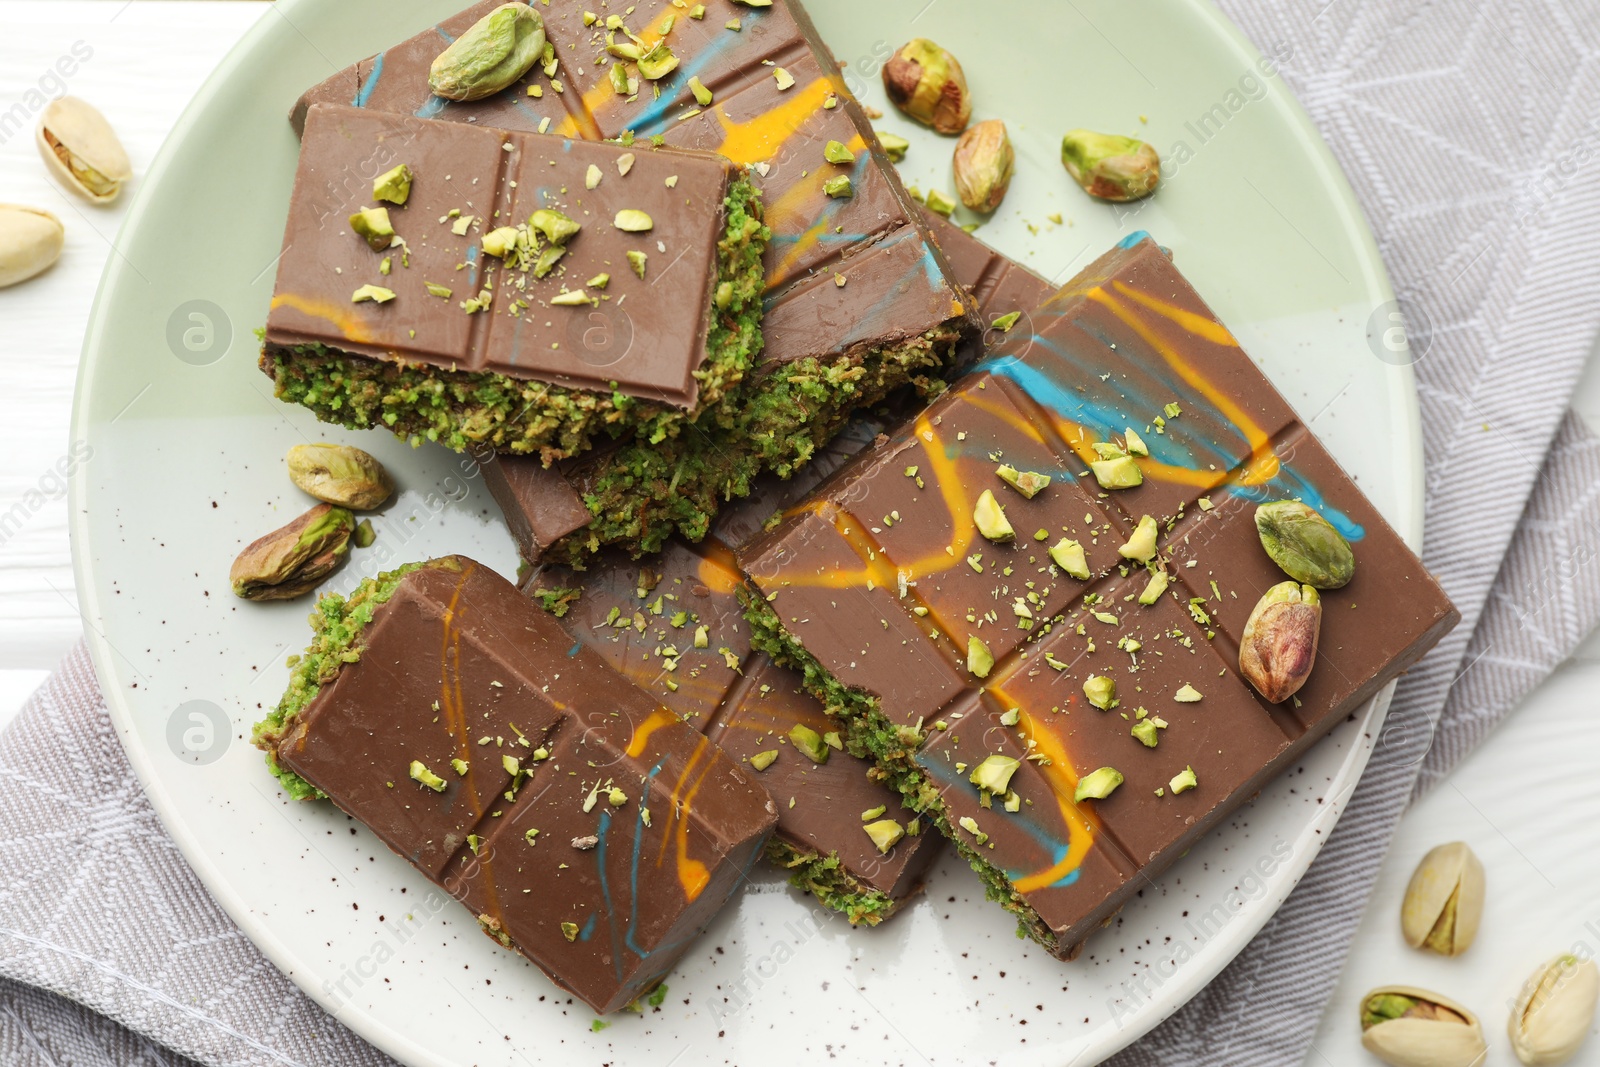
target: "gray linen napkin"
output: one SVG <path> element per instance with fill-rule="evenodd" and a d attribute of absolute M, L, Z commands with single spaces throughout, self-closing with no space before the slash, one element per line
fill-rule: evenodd
<path fill-rule="evenodd" d="M 1113 1063 L 1283 1067 L 1301 1063 L 1399 816 L 1410 798 L 1449 770 L 1589 631 L 1599 617 L 1600 443 L 1564 411 L 1600 319 L 1600 60 L 1600 9 L 1587 0 L 1478 6 L 1465 0 L 1395 2 L 1223 0 L 1223 8 L 1264 51 L 1293 50 L 1282 70 L 1355 185 L 1408 315 L 1420 382 L 1427 453 L 1427 559 L 1463 612 L 1464 624 L 1402 682 L 1374 759 L 1324 851 L 1279 914 L 1205 992 Z M 0 1063 L 186 1065 L 168 1049 L 209 1065 L 377 1065 L 390 1063 L 322 1012 L 267 963 L 210 900 L 155 819 L 112 732 L 81 647 L 0 738 Z"/>

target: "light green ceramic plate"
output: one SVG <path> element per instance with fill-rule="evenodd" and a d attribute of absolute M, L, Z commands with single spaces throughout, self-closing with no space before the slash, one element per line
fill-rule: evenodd
<path fill-rule="evenodd" d="M 251 606 L 231 597 L 225 575 L 239 547 L 307 506 L 283 475 L 284 450 L 308 438 L 361 441 L 395 471 L 405 492 L 378 523 L 378 541 L 331 584 L 347 590 L 365 570 L 446 552 L 465 552 L 510 575 L 514 550 L 471 465 L 437 449 L 412 450 L 383 435 L 331 432 L 276 400 L 255 363 L 298 148 L 284 115 L 304 87 L 450 13 L 460 0 L 279 0 L 200 92 L 141 187 L 102 285 L 85 348 L 74 429 L 94 450 L 72 487 L 74 548 L 84 616 L 115 723 L 145 786 L 182 850 L 217 898 L 269 957 L 345 1023 L 408 1064 L 576 1062 L 689 1063 L 951 1062 L 1090 1063 L 1134 1039 L 1199 990 L 1258 930 L 1310 861 L 1365 762 L 1377 708 L 1314 749 L 1303 766 L 1211 836 L 1066 965 L 1020 940 L 959 863 L 944 863 L 915 907 L 877 931 L 854 931 L 767 876 L 723 914 L 677 969 L 662 1007 L 592 1033 L 590 1012 L 478 933 L 471 917 L 332 809 L 286 802 L 246 738 L 287 681 L 284 658 L 307 642 L 306 604 Z M 929 35 L 959 52 L 982 116 L 1004 118 L 1019 149 L 1019 172 L 1004 210 L 979 235 L 1048 275 L 1064 278 L 1130 229 L 1149 229 L 1400 531 L 1416 542 L 1421 529 L 1420 443 L 1414 386 L 1402 352 L 1382 346 L 1391 294 L 1367 228 L 1325 146 L 1285 89 L 1275 63 L 1294 64 L 1286 48 L 1267 63 L 1212 8 L 1192 0 L 987 0 L 813 0 L 810 8 L 867 102 L 885 107 L 877 67 L 909 35 Z M 1167 157 L 1167 179 L 1155 200 L 1124 210 L 1090 202 L 1070 183 L 1055 156 L 1062 132 L 1076 126 L 1141 133 Z M 950 189 L 949 143 L 889 115 L 882 125 L 911 138 L 907 182 Z"/>

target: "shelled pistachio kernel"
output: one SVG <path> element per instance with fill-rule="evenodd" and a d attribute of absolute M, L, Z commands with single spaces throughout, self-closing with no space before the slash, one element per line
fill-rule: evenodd
<path fill-rule="evenodd" d="M 1063 538 L 1048 550 L 1052 561 L 1071 577 L 1081 580 L 1088 580 L 1091 576 L 1088 566 L 1085 551 L 1080 543 L 1074 540 Z"/>
<path fill-rule="evenodd" d="M 973 521 L 979 533 L 988 540 L 999 543 L 1009 542 L 1015 539 L 1015 531 L 1006 517 L 1004 511 L 991 490 L 986 489 L 981 494 L 974 508 Z"/>
<path fill-rule="evenodd" d="M 1087 799 L 1106 799 L 1125 781 L 1123 774 L 1113 767 L 1103 766 L 1080 778 L 1075 789 L 1074 802 L 1081 802 Z"/>
<path fill-rule="evenodd" d="M 1108 710 L 1118 703 L 1116 696 L 1116 683 L 1111 677 L 1100 675 L 1092 675 L 1084 682 L 1083 689 L 1086 698 L 1092 706 L 1102 710 Z"/>
<path fill-rule="evenodd" d="M 1140 519 L 1135 530 L 1126 543 L 1119 547 L 1119 556 L 1142 563 L 1147 562 L 1156 555 L 1157 547 L 1158 526 L 1154 518 L 1145 514 Z"/>
<path fill-rule="evenodd" d="M 1050 485 L 1052 480 L 1050 476 L 1034 472 L 1023 472 L 1007 464 L 1000 464 L 996 470 L 997 476 L 1027 499 L 1032 499 Z"/>
<path fill-rule="evenodd" d="M 373 200 L 384 201 L 398 205 L 404 205 L 408 200 L 413 180 L 413 175 L 408 165 L 401 163 L 373 180 Z"/>
<path fill-rule="evenodd" d="M 880 853 L 887 854 L 899 840 L 905 836 L 905 829 L 899 822 L 889 819 L 883 819 L 863 825 L 863 829 L 871 839 Z"/>
<path fill-rule="evenodd" d="M 818 732 L 803 724 L 795 723 L 788 735 L 795 748 L 808 757 L 813 763 L 824 764 L 829 757 L 830 749 Z"/>
<path fill-rule="evenodd" d="M 968 642 L 967 667 L 970 673 L 979 678 L 987 677 L 994 665 L 994 658 L 988 646 L 979 638 L 971 635 Z"/>

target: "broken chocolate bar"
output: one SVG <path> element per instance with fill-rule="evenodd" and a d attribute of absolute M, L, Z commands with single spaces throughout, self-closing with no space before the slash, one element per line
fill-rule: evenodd
<path fill-rule="evenodd" d="M 623 1008 L 656 985 L 742 882 L 776 824 L 774 802 L 733 759 L 586 650 L 504 579 L 470 560 L 451 556 L 365 581 L 351 597 L 328 596 L 318 606 L 315 641 L 295 668 L 287 694 L 255 735 L 291 796 L 326 796 L 471 910 L 487 934 L 530 959 L 557 983 L 603 1013 Z"/>
<path fill-rule="evenodd" d="M 767 241 L 754 188 L 722 157 L 670 149 L 626 151 L 617 146 L 512 133 L 333 105 L 318 105 L 309 111 L 261 363 L 283 398 L 306 405 L 324 419 L 356 427 L 385 426 L 404 436 L 560 459 L 633 428 L 653 439 L 666 436 L 738 385 L 760 347 L 761 255 Z"/>
<path fill-rule="evenodd" d="M 332 102 L 500 128 L 708 150 L 752 168 L 773 237 L 766 256 L 765 350 L 744 386 L 684 432 L 659 444 L 640 437 L 562 468 L 543 490 L 569 516 L 582 506 L 590 521 L 540 545 L 546 558 L 575 562 L 611 543 L 635 552 L 657 551 L 674 530 L 698 540 L 724 502 L 747 493 L 762 469 L 790 473 L 841 427 L 850 414 L 909 382 L 933 390 L 955 362 L 959 344 L 979 328 L 909 197 L 799 4 L 780 0 L 768 6 L 709 0 L 701 14 L 664 0 L 616 8 L 557 0 L 539 8 L 550 42 L 545 60 L 512 88 L 468 104 L 432 96 L 427 69 L 441 48 L 497 5 L 488 0 L 326 80 L 304 95 L 293 116 L 298 122 L 314 102 Z"/>
<path fill-rule="evenodd" d="M 1272 387 L 1153 241 L 1135 236 L 1099 260 L 1031 316 L 1031 330 L 1010 332 L 989 359 L 906 425 L 857 458 L 738 556 L 753 585 L 746 597 L 754 644 L 797 670 L 915 808 L 952 839 L 1027 934 L 1063 958 L 1214 825 L 1431 648 L 1459 619 L 1436 582 Z M 1262 595 L 1285 579 L 1264 552 L 1253 520 L 1256 504 L 1294 497 L 1314 507 L 1354 546 L 1354 579 L 1322 594 L 1321 639 L 1309 679 L 1292 701 L 1274 705 L 1259 696 L 1238 664 L 1247 618 Z"/>

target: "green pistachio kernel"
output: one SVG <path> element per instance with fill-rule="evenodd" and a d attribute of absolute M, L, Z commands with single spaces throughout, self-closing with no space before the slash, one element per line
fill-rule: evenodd
<path fill-rule="evenodd" d="M 790 730 L 788 735 L 794 746 L 816 764 L 825 764 L 831 751 L 819 733 L 803 724 L 797 723 Z"/>
<path fill-rule="evenodd" d="M 1169 786 L 1173 793 L 1177 794 L 1197 787 L 1197 777 L 1191 765 L 1170 780 Z"/>
<path fill-rule="evenodd" d="M 910 142 L 904 138 L 893 134 L 876 131 L 879 142 L 887 157 L 893 162 L 903 161 L 910 146 Z"/>
<path fill-rule="evenodd" d="M 1142 457 L 1149 457 L 1148 446 L 1136 431 L 1131 428 L 1125 428 L 1124 435 L 1126 450 L 1130 455 Z"/>
<path fill-rule="evenodd" d="M 945 218 L 950 218 L 956 207 L 956 201 L 941 191 L 935 189 L 928 192 L 926 198 L 926 206 L 932 211 Z"/>
<path fill-rule="evenodd" d="M 772 765 L 779 755 L 778 750 L 766 750 L 752 755 L 749 759 L 750 766 L 757 771 L 763 771 Z"/>
<path fill-rule="evenodd" d="M 1090 466 L 1099 485 L 1106 489 L 1123 489 L 1137 487 L 1143 483 L 1142 471 L 1131 457 L 1124 455 L 1118 457 L 1092 461 Z"/>
<path fill-rule="evenodd" d="M 579 928 L 577 924 L 572 922 L 562 922 L 559 924 L 563 937 L 569 942 L 575 942 L 579 933 Z"/>
<path fill-rule="evenodd" d="M 679 66 L 680 60 L 672 51 L 664 39 L 660 39 L 650 49 L 638 57 L 637 64 L 640 74 L 648 80 L 657 81 L 669 74 Z"/>
<path fill-rule="evenodd" d="M 1139 521 L 1135 530 L 1126 543 L 1119 547 L 1119 554 L 1124 558 L 1143 563 L 1148 561 L 1155 556 L 1157 549 L 1158 526 L 1154 518 L 1145 514 Z"/>
<path fill-rule="evenodd" d="M 1009 542 L 1015 539 L 1015 531 L 1004 514 L 1004 510 L 991 491 L 986 489 L 981 494 L 974 508 L 973 519 L 978 532 L 988 540 L 999 543 Z"/>
<path fill-rule="evenodd" d="M 1155 720 L 1145 719 L 1134 724 L 1131 730 L 1132 736 L 1138 740 L 1147 747 L 1153 748 L 1157 746 L 1159 739 L 1158 732 L 1159 728 Z"/>
<path fill-rule="evenodd" d="M 382 207 L 364 208 L 349 216 L 349 223 L 353 231 L 364 239 L 374 251 L 381 251 L 388 248 L 392 244 L 395 234 L 387 208 Z"/>
<path fill-rule="evenodd" d="M 855 154 L 845 145 L 841 141 L 831 140 L 826 143 L 824 150 L 824 158 L 830 163 L 841 165 L 847 165 L 855 162 Z"/>
<path fill-rule="evenodd" d="M 714 97 L 712 91 L 706 87 L 697 75 L 688 80 L 688 87 L 699 105 L 703 107 L 709 106 L 713 101 Z"/>
<path fill-rule="evenodd" d="M 863 829 L 871 839 L 880 853 L 887 854 L 899 840 L 905 836 L 905 831 L 901 824 L 894 820 L 885 819 L 866 824 Z"/>
<path fill-rule="evenodd" d="M 385 201 L 398 205 L 404 205 L 408 199 L 413 179 L 413 175 L 408 165 L 400 164 L 376 178 L 373 185 L 373 200 Z"/>
<path fill-rule="evenodd" d="M 1092 706 L 1102 710 L 1108 710 L 1120 703 L 1116 698 L 1116 685 L 1114 679 L 1101 675 L 1092 675 L 1084 682 L 1083 689 L 1086 698 Z"/>
<path fill-rule="evenodd" d="M 971 636 L 968 643 L 967 666 L 970 673 L 979 678 L 987 677 L 994 665 L 995 660 L 987 645 L 976 636 Z"/>
<path fill-rule="evenodd" d="M 553 306 L 560 306 L 571 307 L 587 305 L 592 302 L 585 289 L 581 289 L 567 291 L 550 298 L 547 302 Z"/>
<path fill-rule="evenodd" d="M 453 758 L 451 762 L 452 767 L 459 776 L 464 776 L 467 772 L 469 768 L 468 764 L 463 760 L 459 758 Z"/>
<path fill-rule="evenodd" d="M 637 250 L 630 250 L 626 252 L 626 257 L 635 274 L 641 279 L 645 278 L 648 258 L 647 253 Z"/>
<path fill-rule="evenodd" d="M 529 221 L 530 227 L 542 234 L 554 245 L 564 245 L 581 230 L 581 225 L 563 213 L 549 209 L 540 208 L 531 215 Z"/>
<path fill-rule="evenodd" d="M 1186 683 L 1175 693 L 1173 699 L 1178 702 L 1189 703 L 1198 702 L 1202 700 L 1202 695 L 1196 688 L 1191 685 Z"/>
<path fill-rule="evenodd" d="M 1105 766 L 1097 769 L 1079 779 L 1074 796 L 1074 802 L 1081 802 L 1087 799 L 1104 799 L 1110 796 L 1125 780 L 1121 772 L 1110 766 Z"/>
<path fill-rule="evenodd" d="M 483 235 L 480 244 L 485 254 L 503 259 L 516 250 L 517 243 L 520 231 L 517 227 L 507 226 L 497 228 Z"/>
<path fill-rule="evenodd" d="M 991 323 L 991 327 L 1002 332 L 1009 332 L 1016 324 L 1020 320 L 1022 312 L 1018 311 L 1013 311 L 995 318 Z"/>
<path fill-rule="evenodd" d="M 393 290 L 379 286 L 368 284 L 360 287 L 352 293 L 352 303 L 358 303 L 370 301 L 382 304 L 393 300 L 396 295 Z"/>
<path fill-rule="evenodd" d="M 1154 605 L 1158 601 L 1169 585 L 1170 579 L 1165 571 L 1158 571 L 1151 576 L 1145 588 L 1138 597 L 1138 603 L 1144 606 Z"/>
<path fill-rule="evenodd" d="M 1070 576 L 1079 580 L 1088 580 L 1090 576 L 1085 551 L 1080 543 L 1074 540 L 1063 538 L 1048 550 L 1051 560 L 1064 572 Z"/>
<path fill-rule="evenodd" d="M 1033 472 L 1022 472 L 1009 465 L 1000 464 L 995 471 L 998 477 L 1028 499 L 1032 499 L 1052 482 L 1050 476 Z"/>
<path fill-rule="evenodd" d="M 432 282 L 424 282 L 426 289 L 429 294 L 439 298 L 448 299 L 454 294 L 451 288 Z"/>
<path fill-rule="evenodd" d="M 999 754 L 990 754 L 978 765 L 969 776 L 969 781 L 990 794 L 1003 795 L 1008 791 L 1011 778 L 1020 765 L 1020 760 Z"/>
<path fill-rule="evenodd" d="M 420 760 L 412 760 L 409 769 L 409 776 L 414 780 L 436 792 L 443 792 L 446 787 L 446 781 L 435 774 Z"/>
<path fill-rule="evenodd" d="M 624 209 L 616 213 L 614 220 L 614 225 L 617 229 L 627 232 L 647 232 L 653 229 L 653 220 L 650 215 L 643 211 L 632 209 Z"/>
<path fill-rule="evenodd" d="M 609 284 L 611 274 L 603 272 L 592 277 L 585 283 L 586 287 L 601 290 L 606 289 Z"/>
<path fill-rule="evenodd" d="M 826 179 L 823 183 L 823 190 L 829 197 L 839 199 L 847 199 L 853 197 L 853 187 L 849 176 L 841 174 Z"/>

